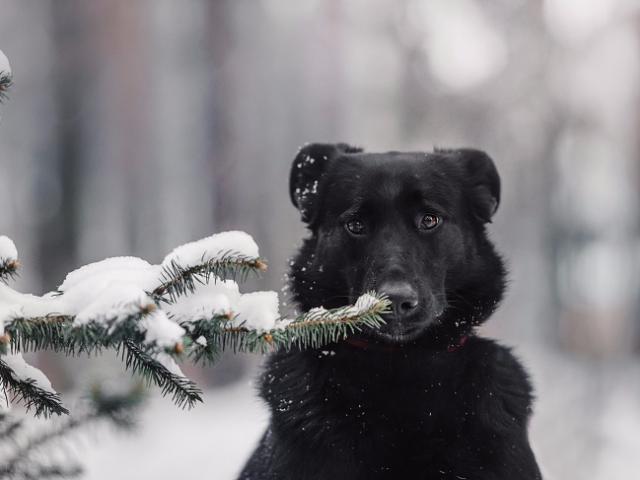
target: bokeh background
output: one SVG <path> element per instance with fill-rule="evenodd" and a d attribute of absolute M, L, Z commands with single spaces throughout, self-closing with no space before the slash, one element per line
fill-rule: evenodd
<path fill-rule="evenodd" d="M 434 146 L 483 148 L 495 158 L 503 179 L 503 202 L 490 231 L 511 269 L 510 294 L 484 332 L 512 345 L 530 369 L 539 396 L 531 428 L 532 442 L 547 479 L 628 479 L 640 472 L 640 139 L 640 3 L 632 0 L 99 0 L 0 0 L 0 47 L 12 61 L 15 83 L 10 100 L 0 108 L 0 231 L 17 241 L 24 267 L 18 286 L 38 294 L 55 288 L 74 267 L 112 255 L 137 255 L 156 263 L 175 245 L 227 229 L 242 229 L 254 235 L 271 267 L 264 279 L 246 287 L 280 290 L 288 261 L 305 232 L 287 195 L 288 168 L 298 147 L 310 141 L 344 141 L 375 150 L 429 150 Z M 102 430 L 77 445 L 90 479 L 203 477 L 233 479 L 269 417 L 250 386 L 261 359 L 235 356 L 208 370 L 186 370 L 208 388 L 205 404 L 188 413 L 175 409 L 168 400 L 153 398 L 137 434 L 123 438 Z M 126 377 L 115 358 L 76 362 L 45 353 L 37 360 L 59 390 L 74 392 L 100 376 Z"/>

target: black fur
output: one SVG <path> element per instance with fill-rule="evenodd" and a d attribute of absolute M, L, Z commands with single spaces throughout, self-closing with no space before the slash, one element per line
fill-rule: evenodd
<path fill-rule="evenodd" d="M 531 412 L 532 390 L 526 373 L 509 349 L 474 334 L 474 328 L 488 318 L 503 297 L 506 270 L 484 231 L 500 201 L 500 179 L 491 158 L 477 150 L 437 150 L 432 153 L 398 153 L 370 154 L 346 145 L 315 144 L 302 148 L 292 165 L 290 194 L 311 232 L 297 255 L 291 273 L 293 298 L 303 311 L 317 306 L 336 307 L 352 302 L 365 291 L 399 285 L 414 296 L 416 307 L 389 315 L 384 329 L 359 333 L 354 339 L 318 350 L 279 352 L 270 357 L 261 380 L 261 394 L 271 409 L 271 424 L 240 476 L 241 480 L 292 479 L 420 479 L 531 480 L 542 478 L 528 442 L 527 424 Z M 424 214 L 434 215 L 441 221 L 433 229 L 425 229 Z"/>

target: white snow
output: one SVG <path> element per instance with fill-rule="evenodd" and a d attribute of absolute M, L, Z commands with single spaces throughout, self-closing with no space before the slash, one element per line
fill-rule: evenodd
<path fill-rule="evenodd" d="M 223 280 L 215 277 L 210 280 L 208 284 L 197 284 L 193 293 L 186 296 L 179 297 L 175 303 L 162 307 L 175 319 L 182 322 L 190 321 L 192 322 L 211 318 L 218 315 L 231 314 L 238 309 L 240 294 L 238 284 L 231 280 Z"/>
<path fill-rule="evenodd" d="M 238 314 L 232 323 L 237 326 L 242 326 L 246 328 L 253 329 L 260 331 L 270 330 L 276 327 L 276 323 L 280 317 L 279 310 L 278 293 L 271 291 L 261 291 L 241 295 L 239 303 Z"/>
<path fill-rule="evenodd" d="M 153 356 L 157 361 L 165 367 L 168 371 L 177 376 L 184 377 L 184 374 L 179 366 L 171 355 L 161 351 L 160 352 L 156 352 Z"/>
<path fill-rule="evenodd" d="M 203 347 L 205 347 L 209 344 L 208 343 L 205 337 L 201 335 L 195 341 L 195 343 Z"/>
<path fill-rule="evenodd" d="M 25 361 L 20 353 L 9 353 L 0 357 L 1 361 L 4 361 L 13 371 L 12 375 L 15 380 L 23 381 L 34 380 L 36 386 L 48 392 L 55 393 L 49 380 L 42 371 L 26 363 Z"/>
<path fill-rule="evenodd" d="M 101 291 L 99 295 L 77 314 L 74 320 L 74 325 L 78 326 L 86 324 L 90 322 L 103 322 L 105 321 L 114 322 L 114 325 L 145 308 L 154 308 L 155 304 L 143 289 L 129 283 L 119 284 L 115 283 Z"/>
<path fill-rule="evenodd" d="M 66 308 L 61 301 L 61 297 L 50 294 L 45 295 L 41 297 L 30 294 L 24 294 L 16 291 L 4 284 L 0 283 L 0 305 L 4 305 L 6 311 L 13 310 L 14 316 L 35 317 L 44 316 L 50 314 L 66 314 Z"/>
<path fill-rule="evenodd" d="M 12 72 L 9 61 L 5 54 L 0 49 L 0 74 L 7 74 L 11 76 Z"/>
<path fill-rule="evenodd" d="M 238 230 L 216 234 L 175 248 L 164 260 L 162 265 L 155 265 L 136 257 L 114 257 L 83 266 L 69 273 L 56 292 L 52 292 L 41 297 L 19 293 L 4 285 L 0 285 L 0 317 L 4 318 L 20 316 L 31 317 L 51 314 L 77 315 L 75 323 L 79 325 L 98 320 L 120 320 L 141 307 L 152 303 L 145 292 L 151 292 L 161 284 L 162 269 L 173 261 L 184 267 L 188 267 L 213 259 L 218 259 L 231 252 L 249 257 L 258 258 L 258 247 L 250 235 Z M 175 304 L 167 308 L 167 312 L 180 321 L 195 320 L 233 312 L 240 308 L 240 293 L 236 283 L 213 278 L 209 285 L 198 285 L 193 295 L 180 298 Z M 173 342 L 182 330 L 174 321 L 159 319 L 159 324 L 167 327 L 158 329 L 154 326 L 148 334 L 148 338 L 158 343 Z M 2 236 L 0 240 L 0 258 L 17 259 L 17 249 L 9 238 Z M 268 317 L 273 317 L 273 306 L 268 306 L 268 310 L 256 324 L 263 325 Z M 254 321 L 260 317 L 252 310 L 246 317 Z"/>
<path fill-rule="evenodd" d="M 144 317 L 140 323 L 145 333 L 145 342 L 149 344 L 154 344 L 160 347 L 172 347 L 181 341 L 185 331 L 182 327 L 168 317 L 164 311 L 157 310 Z"/>
<path fill-rule="evenodd" d="M 310 310 L 307 315 L 312 317 L 317 316 L 322 316 L 327 315 L 331 318 L 336 318 L 348 316 L 356 316 L 362 314 L 371 310 L 381 301 L 373 295 L 368 293 L 365 293 L 358 298 L 354 304 L 354 305 L 345 307 L 330 315 L 328 310 L 323 307 L 317 307 Z"/>
<path fill-rule="evenodd" d="M 146 291 L 152 291 L 160 282 L 161 270 L 159 266 L 150 264 L 144 260 L 136 257 L 114 257 L 83 266 L 69 273 L 58 289 L 64 293 L 65 298 L 75 305 L 79 302 L 86 305 L 84 298 L 94 296 L 99 292 L 113 283 L 120 283 L 124 281 Z"/>
<path fill-rule="evenodd" d="M 258 246 L 250 235 L 241 231 L 231 231 L 220 233 L 192 242 L 179 246 L 166 256 L 161 265 L 167 266 L 174 262 L 183 267 L 188 267 L 198 265 L 204 261 L 215 260 L 219 259 L 231 253 L 245 256 L 255 258 L 259 256 Z"/>
<path fill-rule="evenodd" d="M 17 249 L 13 241 L 9 237 L 2 235 L 0 238 L 0 260 L 9 261 L 14 261 L 18 259 L 18 254 Z"/>
<path fill-rule="evenodd" d="M 3 302 L 0 301 L 0 334 L 4 334 L 4 324 L 20 315 L 20 308 L 16 305 Z"/>
<path fill-rule="evenodd" d="M 354 312 L 358 314 L 370 310 L 379 303 L 379 299 L 369 293 L 365 293 L 359 297 L 355 303 L 353 308 Z"/>

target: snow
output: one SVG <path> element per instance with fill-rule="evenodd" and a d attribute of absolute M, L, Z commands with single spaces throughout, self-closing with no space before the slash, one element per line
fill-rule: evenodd
<path fill-rule="evenodd" d="M 379 299 L 373 295 L 368 293 L 365 293 L 358 298 L 353 306 L 351 311 L 355 314 L 359 314 L 363 313 L 372 309 L 379 303 Z"/>
<path fill-rule="evenodd" d="M 145 308 L 150 309 L 155 307 L 155 304 L 145 291 L 134 285 L 128 283 L 122 284 L 116 284 L 114 283 L 100 292 L 100 294 L 84 308 L 78 312 L 74 320 L 74 326 L 84 325 L 91 322 L 101 322 L 108 321 L 116 324 Z"/>
<path fill-rule="evenodd" d="M 217 260 L 231 253 L 242 255 L 248 257 L 255 258 L 259 257 L 258 247 L 252 237 L 246 233 L 241 231 L 230 231 L 220 233 L 192 242 L 179 246 L 166 256 L 162 263 L 163 266 L 169 266 L 174 262 L 185 268 L 197 265 L 204 261 Z"/>
<path fill-rule="evenodd" d="M 5 74 L 11 75 L 13 73 L 12 72 L 9 61 L 5 54 L 0 49 L 0 75 Z"/>
<path fill-rule="evenodd" d="M 173 357 L 168 354 L 164 352 L 160 351 L 161 352 L 157 352 L 152 356 L 161 364 L 171 373 L 175 375 L 180 377 L 184 377 L 184 374 L 179 366 L 176 362 Z"/>
<path fill-rule="evenodd" d="M 172 317 L 182 322 L 192 322 L 200 320 L 209 319 L 215 316 L 230 314 L 237 310 L 240 299 L 239 287 L 237 283 L 231 280 L 222 280 L 219 278 L 215 277 L 210 280 L 208 284 L 197 284 L 193 293 L 187 296 L 179 297 L 175 303 L 163 307 Z"/>
<path fill-rule="evenodd" d="M 4 334 L 4 324 L 9 321 L 19 316 L 20 314 L 20 310 L 19 306 L 11 304 L 0 302 L 0 334 Z"/>
<path fill-rule="evenodd" d="M 331 316 L 336 317 L 343 317 L 348 316 L 350 317 L 357 316 L 370 311 L 381 301 L 378 298 L 371 294 L 365 293 L 358 298 L 354 304 L 354 305 L 345 307 L 344 309 L 340 309 Z M 323 307 L 317 307 L 309 310 L 307 315 L 311 317 L 329 315 L 329 311 Z"/>
<path fill-rule="evenodd" d="M 160 310 L 156 310 L 143 318 L 140 323 L 142 328 L 145 332 L 145 342 L 148 344 L 154 344 L 159 347 L 173 347 L 182 340 L 185 330 L 179 325 L 168 317 L 164 311 Z"/>
<path fill-rule="evenodd" d="M 66 308 L 61 300 L 61 296 L 56 296 L 52 294 L 48 294 L 41 297 L 30 294 L 25 294 L 17 292 L 11 288 L 4 284 L 0 283 L 0 305 L 5 306 L 5 311 L 12 309 L 15 314 L 12 316 L 37 317 L 44 316 L 48 314 L 65 314 Z"/>
<path fill-rule="evenodd" d="M 0 260 L 9 261 L 14 261 L 18 259 L 18 254 L 17 249 L 13 241 L 9 237 L 2 235 L 0 238 Z M 1 69 L 1 54 L 0 50 L 0 71 Z"/>
<path fill-rule="evenodd" d="M 201 335 L 195 341 L 195 343 L 203 347 L 205 347 L 209 344 L 208 343 L 205 337 Z"/>
<path fill-rule="evenodd" d="M 32 380 L 35 381 L 35 385 L 43 390 L 53 393 L 55 392 L 49 380 L 42 371 L 26 363 L 21 354 L 19 353 L 9 353 L 0 357 L 12 370 L 12 375 L 15 380 L 24 381 Z"/>
<path fill-rule="evenodd" d="M 263 291 L 244 294 L 240 297 L 238 313 L 237 317 L 233 320 L 232 324 L 259 331 L 271 330 L 276 327 L 276 323 L 280 317 L 279 310 L 278 293 L 271 291 Z"/>
<path fill-rule="evenodd" d="M 175 262 L 184 267 L 194 266 L 205 261 L 218 259 L 231 252 L 253 258 L 258 258 L 258 246 L 249 234 L 238 231 L 231 231 L 217 234 L 177 247 L 163 261 L 162 265 L 153 265 L 143 259 L 127 256 L 110 258 L 83 266 L 69 273 L 56 292 L 52 292 L 41 297 L 19 293 L 4 285 L 0 285 L 0 319 L 19 316 L 29 317 L 44 316 L 49 314 L 76 315 L 75 325 L 83 325 L 92 321 L 120 321 L 141 308 L 153 304 L 146 292 L 151 292 L 161 284 L 163 267 Z M 234 281 L 213 278 L 208 285 L 197 285 L 194 294 L 179 298 L 175 304 L 167 307 L 167 312 L 174 318 L 181 321 L 198 320 L 222 314 L 229 314 L 241 308 L 241 297 L 238 286 Z M 147 333 L 149 340 L 159 344 L 170 343 L 174 344 L 183 331 L 175 322 L 168 319 L 165 313 L 154 315 L 157 321 Z M 253 310 L 255 301 L 249 298 L 243 302 L 252 310 L 244 317 L 250 321 L 263 326 L 277 316 L 277 305 L 273 306 L 273 298 L 265 303 L 267 311 L 261 316 Z M 14 244 L 8 237 L 2 236 L 0 240 L 0 258 L 17 259 L 17 251 Z"/>
<path fill-rule="evenodd" d="M 120 283 L 124 281 L 146 291 L 151 291 L 160 284 L 161 270 L 159 266 L 150 264 L 144 260 L 136 257 L 114 257 L 83 266 L 69 273 L 58 289 L 62 292 L 72 311 L 77 311 L 85 307 L 90 299 L 115 283 Z"/>

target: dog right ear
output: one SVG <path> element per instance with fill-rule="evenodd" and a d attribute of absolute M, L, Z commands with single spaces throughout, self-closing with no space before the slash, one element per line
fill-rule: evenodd
<path fill-rule="evenodd" d="M 308 224 L 312 223 L 319 207 L 319 193 L 322 179 L 332 161 L 344 154 L 361 152 L 363 150 L 344 143 L 330 144 L 313 143 L 306 145 L 300 149 L 293 161 L 290 176 L 290 197 L 293 204 L 300 212 L 302 221 Z"/>

